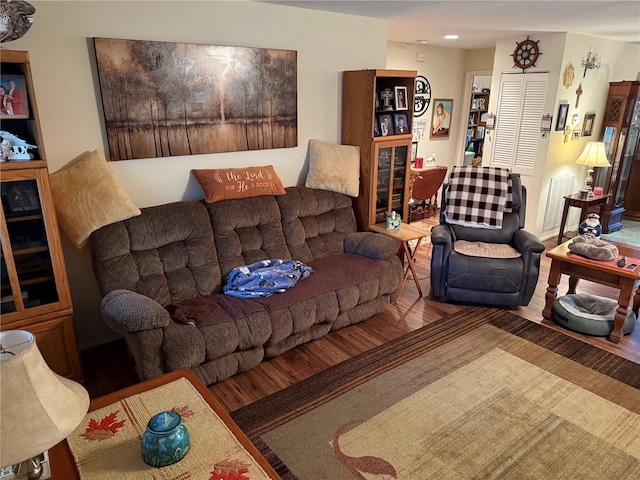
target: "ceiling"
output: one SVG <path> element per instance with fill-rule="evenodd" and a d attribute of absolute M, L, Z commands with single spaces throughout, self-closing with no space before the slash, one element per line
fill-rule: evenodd
<path fill-rule="evenodd" d="M 496 39 L 507 37 L 533 35 L 544 32 L 569 32 L 640 44 L 640 2 L 636 0 L 618 1 L 558 1 L 550 0 L 534 1 L 530 0 L 494 1 L 433 0 L 411 1 L 390 0 L 382 1 L 354 1 L 311 0 L 307 1 L 273 1 L 269 2 L 283 5 L 384 19 L 388 20 L 388 41 L 415 43 L 419 40 L 428 40 L 426 44 L 469 49 L 495 47 Z M 458 40 L 443 40 L 445 34 L 459 34 Z"/>

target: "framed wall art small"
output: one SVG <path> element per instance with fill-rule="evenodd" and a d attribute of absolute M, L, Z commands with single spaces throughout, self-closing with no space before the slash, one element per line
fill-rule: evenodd
<path fill-rule="evenodd" d="M 558 131 L 564 131 L 565 129 L 568 115 L 569 105 L 568 103 L 564 103 L 559 105 L 558 114 L 558 118 L 555 130 Z"/>
<path fill-rule="evenodd" d="M 594 113 L 586 113 L 584 118 L 582 132 L 582 137 L 591 136 L 593 132 L 593 128 L 596 114 Z"/>
<path fill-rule="evenodd" d="M 432 118 L 430 137 L 449 137 L 450 126 L 453 101 L 452 99 L 435 99 L 433 103 L 434 107 L 434 112 Z"/>
<path fill-rule="evenodd" d="M 0 76 L 0 118 L 4 118 L 25 119 L 29 118 L 29 110 L 27 86 L 24 76 L 18 75 L 3 75 Z"/>

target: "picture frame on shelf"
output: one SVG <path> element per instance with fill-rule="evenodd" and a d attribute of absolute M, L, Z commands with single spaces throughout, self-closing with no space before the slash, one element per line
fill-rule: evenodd
<path fill-rule="evenodd" d="M 381 135 L 379 126 L 377 118 L 374 115 L 373 122 L 373 133 L 374 137 L 378 137 Z"/>
<path fill-rule="evenodd" d="M 563 103 L 559 105 L 558 111 L 558 115 L 556 124 L 555 131 L 564 131 L 565 129 L 568 116 L 569 107 L 569 103 Z"/>
<path fill-rule="evenodd" d="M 434 108 L 431 123 L 430 136 L 431 138 L 436 137 L 438 138 L 443 137 L 449 137 L 450 131 L 452 109 L 453 107 L 453 99 L 435 99 L 433 104 Z"/>
<path fill-rule="evenodd" d="M 417 156 L 418 142 L 412 142 L 411 158 L 411 162 L 414 163 Z"/>
<path fill-rule="evenodd" d="M 21 216 L 26 212 L 30 212 L 40 210 L 40 203 L 35 180 L 23 180 L 21 181 L 12 181 L 3 183 L 2 195 L 6 201 L 8 208 L 8 216 Z"/>
<path fill-rule="evenodd" d="M 407 90 L 407 86 L 394 86 L 395 100 L 395 110 L 408 110 Z"/>
<path fill-rule="evenodd" d="M 408 119 L 406 113 L 395 113 L 394 116 L 394 132 L 396 135 L 401 134 L 411 133 L 410 127 L 408 124 Z"/>
<path fill-rule="evenodd" d="M 593 127 L 595 122 L 595 118 L 596 114 L 594 113 L 586 113 L 584 117 L 583 125 L 582 130 L 582 136 L 584 137 L 591 136 L 593 133 Z"/>
<path fill-rule="evenodd" d="M 29 119 L 29 101 L 28 103 L 29 94 L 25 77 L 21 75 L 14 75 L 2 74 L 0 77 L 0 118 L 11 119 Z"/>
<path fill-rule="evenodd" d="M 380 130 L 380 136 L 388 136 L 394 134 L 393 119 L 391 114 L 378 114 L 378 121 Z"/>

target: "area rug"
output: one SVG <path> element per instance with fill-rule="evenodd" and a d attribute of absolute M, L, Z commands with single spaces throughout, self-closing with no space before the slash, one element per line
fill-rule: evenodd
<path fill-rule="evenodd" d="M 234 419 L 284 479 L 318 480 L 337 479 L 543 479 L 640 479 L 640 366 L 506 311 L 479 307 L 470 308 L 362 354 L 277 393 L 232 413 Z"/>

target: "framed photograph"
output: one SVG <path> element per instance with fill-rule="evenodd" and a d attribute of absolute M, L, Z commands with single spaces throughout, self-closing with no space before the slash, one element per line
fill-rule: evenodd
<path fill-rule="evenodd" d="M 403 113 L 395 113 L 394 116 L 394 130 L 395 134 L 403 134 L 411 132 L 409 128 L 407 115 Z"/>
<path fill-rule="evenodd" d="M 376 137 L 380 136 L 380 129 L 378 123 L 378 121 L 374 116 L 373 121 L 373 133 L 374 137 Z"/>
<path fill-rule="evenodd" d="M 380 136 L 386 136 L 394 134 L 393 119 L 391 114 L 379 114 L 378 117 Z"/>
<path fill-rule="evenodd" d="M 29 111 L 27 85 L 24 76 L 18 75 L 3 75 L 0 76 L 0 118 L 6 118 L 25 119 L 29 118 Z"/>
<path fill-rule="evenodd" d="M 449 137 L 453 103 L 453 99 L 435 99 L 433 103 L 434 107 L 434 110 L 431 124 L 430 137 Z"/>
<path fill-rule="evenodd" d="M 581 136 L 581 130 L 579 129 L 574 129 L 572 132 L 572 139 L 575 140 L 579 140 Z"/>
<path fill-rule="evenodd" d="M 565 103 L 559 105 L 557 121 L 555 129 L 557 131 L 564 131 L 566 126 L 569 108 L 569 103 Z"/>
<path fill-rule="evenodd" d="M 407 93 L 407 86 L 394 86 L 395 94 L 395 104 L 396 110 L 408 110 Z"/>
<path fill-rule="evenodd" d="M 582 136 L 585 137 L 590 136 L 592 135 L 595 118 L 596 114 L 594 113 L 586 113 L 584 118 L 582 132 Z"/>
<path fill-rule="evenodd" d="M 490 114 L 489 116 L 488 114 L 485 122 L 486 130 L 493 130 L 495 125 L 495 118 L 496 118 L 494 114 Z"/>
<path fill-rule="evenodd" d="M 411 158 L 411 162 L 415 162 L 415 160 L 417 156 L 418 142 L 412 142 Z"/>

